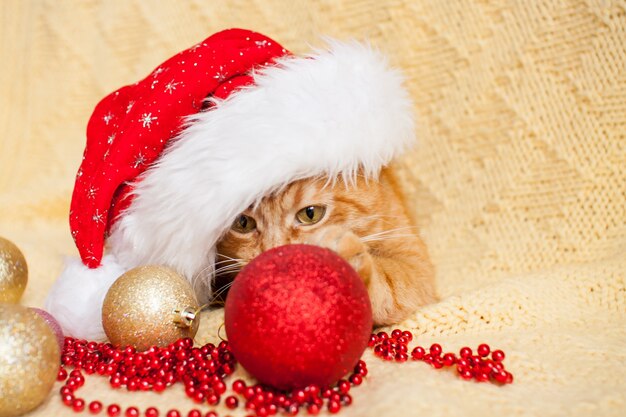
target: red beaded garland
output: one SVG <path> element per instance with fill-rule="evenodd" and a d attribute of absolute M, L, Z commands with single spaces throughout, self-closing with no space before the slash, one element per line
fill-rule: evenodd
<path fill-rule="evenodd" d="M 86 401 L 75 397 L 74 392 L 85 384 L 84 372 L 106 376 L 112 388 L 125 388 L 130 391 L 145 390 L 161 391 L 178 382 L 184 383 L 186 394 L 197 403 L 217 404 L 228 389 L 224 379 L 234 371 L 236 362 L 227 342 L 223 341 L 217 346 L 210 344 L 194 348 L 191 339 L 182 339 L 164 348 L 153 347 L 143 352 L 136 352 L 133 347 L 116 348 L 107 343 L 88 342 L 66 337 L 59 374 L 65 377 L 65 384 L 60 390 L 63 403 L 77 411 L 84 411 Z M 325 388 L 315 385 L 308 386 L 304 389 L 290 392 L 281 391 L 258 384 L 247 386 L 243 380 L 234 380 L 232 387 L 235 394 L 225 398 L 225 405 L 232 409 L 239 407 L 240 397 L 244 402 L 245 408 L 257 417 L 274 415 L 280 412 L 295 415 L 302 409 L 310 414 L 318 414 L 323 407 L 334 413 L 352 402 L 348 393 L 352 384 L 344 379 L 338 382 L 334 388 Z M 129 407 L 124 410 L 117 404 L 111 404 L 105 409 L 108 417 L 140 417 L 143 413 L 136 407 Z M 359 360 L 349 378 L 353 385 L 359 385 L 368 372 L 365 362 Z M 95 414 L 106 408 L 98 401 L 92 401 L 89 405 L 89 411 Z M 142 415 L 146 417 L 159 417 L 160 413 L 156 407 L 148 407 Z M 182 417 L 180 410 L 172 409 L 165 412 L 164 417 Z M 195 408 L 186 413 L 186 417 L 202 417 L 202 413 Z M 217 413 L 210 411 L 204 417 L 217 417 Z M 66 369 L 69 365 L 75 368 L 68 374 Z"/>
<path fill-rule="evenodd" d="M 466 346 L 460 349 L 458 357 L 450 352 L 443 354 L 442 346 L 436 343 L 431 345 L 427 352 L 423 346 L 417 346 L 412 349 L 410 355 L 413 360 L 426 362 L 437 369 L 455 366 L 458 374 L 462 378 L 468 380 L 474 379 L 479 382 L 493 381 L 502 384 L 508 384 L 513 382 L 513 375 L 504 369 L 502 362 L 506 356 L 502 350 L 492 350 L 488 344 L 480 344 L 476 350 L 478 354 L 474 355 L 472 349 Z M 384 360 L 402 362 L 408 360 L 408 342 L 414 338 L 411 332 L 395 329 L 389 334 L 385 332 L 379 332 L 370 336 L 368 346 L 374 350 L 374 354 Z M 491 359 L 487 358 L 491 352 Z"/>
<path fill-rule="evenodd" d="M 98 414 L 105 408 L 99 400 L 91 401 L 87 407 L 84 399 L 75 397 L 75 392 L 86 383 L 83 372 L 106 376 L 113 388 L 125 388 L 130 391 L 141 390 L 162 391 L 171 385 L 180 382 L 184 385 L 186 394 L 197 403 L 218 404 L 228 388 L 224 379 L 234 371 L 236 362 L 227 342 L 223 341 L 217 346 L 210 344 L 194 348 L 192 339 L 181 339 L 166 347 L 153 347 L 143 352 L 136 352 L 133 347 L 116 348 L 107 343 L 89 342 L 66 338 L 64 344 L 61 367 L 57 378 L 65 383 L 59 391 L 63 403 L 78 413 L 87 409 L 93 414 Z M 237 379 L 232 384 L 233 395 L 226 396 L 224 403 L 231 410 L 240 406 L 240 400 L 250 416 L 263 417 L 274 415 L 280 412 L 290 415 L 297 415 L 301 410 L 313 416 L 325 409 L 333 415 L 353 402 L 349 392 L 352 386 L 360 385 L 368 373 L 366 362 L 360 360 L 346 379 L 340 379 L 334 387 L 322 387 L 315 385 L 290 391 L 282 391 L 259 384 L 248 386 L 243 380 Z M 409 359 L 426 362 L 435 368 L 454 367 L 461 378 L 481 382 L 489 381 L 501 384 L 513 383 L 513 375 L 504 368 L 505 353 L 500 349 L 492 350 L 488 344 L 478 345 L 475 355 L 470 347 L 463 347 L 457 355 L 450 352 L 445 353 L 439 344 L 432 344 L 427 350 L 419 345 L 409 351 L 408 345 L 413 339 L 411 332 L 396 329 L 390 333 L 380 332 L 369 337 L 369 346 L 380 359 L 405 363 Z M 106 407 L 107 417 L 120 417 L 123 409 L 117 404 L 111 404 Z M 143 414 L 137 407 L 128 407 L 124 413 L 124 417 L 138 417 Z M 148 407 L 144 413 L 144 417 L 159 417 L 160 413 L 156 407 Z M 163 417 L 182 417 L 180 410 L 170 409 Z M 186 417 L 202 417 L 202 413 L 196 409 L 190 409 Z M 208 411 L 205 417 L 218 417 L 216 412 Z M 75 367 L 69 374 L 66 367 Z"/>

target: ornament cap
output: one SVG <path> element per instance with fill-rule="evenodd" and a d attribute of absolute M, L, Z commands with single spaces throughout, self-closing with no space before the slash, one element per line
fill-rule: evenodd
<path fill-rule="evenodd" d="M 197 316 L 198 311 L 194 307 L 188 306 L 182 309 L 177 309 L 173 310 L 174 319 L 173 320 L 177 327 L 182 328 L 188 328 L 192 327 Z"/>

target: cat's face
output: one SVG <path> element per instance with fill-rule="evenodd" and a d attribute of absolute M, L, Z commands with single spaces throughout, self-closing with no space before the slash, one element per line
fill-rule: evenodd
<path fill-rule="evenodd" d="M 244 264 L 264 251 L 286 244 L 309 243 L 313 235 L 330 226 L 340 226 L 361 235 L 371 229 L 373 218 L 368 213 L 377 194 L 369 189 L 375 186 L 359 179 L 356 185 L 348 187 L 341 181 L 327 185 L 325 179 L 305 179 L 290 184 L 282 190 L 263 199 L 259 205 L 243 212 L 235 221 L 231 228 L 218 244 L 218 261 L 226 261 L 226 257 L 239 260 Z"/>
<path fill-rule="evenodd" d="M 434 271 L 425 246 L 408 217 L 400 196 L 395 190 L 393 179 L 381 175 L 380 180 L 367 181 L 362 177 L 358 177 L 356 183 L 347 187 L 341 179 L 333 184 L 327 184 L 325 179 L 307 179 L 293 182 L 280 191 L 263 199 L 259 204 L 243 212 L 217 245 L 218 253 L 213 287 L 215 302 L 222 302 L 235 275 L 245 264 L 264 251 L 281 245 L 303 243 L 316 245 L 333 250 L 351 265 L 363 280 L 370 296 L 374 321 L 378 325 L 394 323 L 405 318 L 418 307 L 436 300 L 434 285 Z"/>

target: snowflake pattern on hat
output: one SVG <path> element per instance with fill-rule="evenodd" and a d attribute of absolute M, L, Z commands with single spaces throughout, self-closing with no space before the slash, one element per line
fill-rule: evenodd
<path fill-rule="evenodd" d="M 70 225 L 73 237 L 84 264 L 92 268 L 99 267 L 102 258 L 105 237 L 117 217 L 132 201 L 132 185 L 159 157 L 171 139 L 177 136 L 184 126 L 185 117 L 202 111 L 207 97 L 226 99 L 234 90 L 254 83 L 250 71 L 271 63 L 276 59 L 289 53 L 280 44 L 265 36 L 248 30 L 233 29 L 220 32 L 169 59 L 160 65 L 147 77 L 135 84 L 123 87 L 107 96 L 96 107 L 87 126 L 87 143 L 82 162 L 77 174 L 70 211 Z"/>

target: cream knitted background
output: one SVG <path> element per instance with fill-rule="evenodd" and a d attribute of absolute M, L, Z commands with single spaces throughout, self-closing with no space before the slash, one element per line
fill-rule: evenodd
<path fill-rule="evenodd" d="M 22 247 L 32 274 L 22 304 L 39 306 L 61 267 L 62 255 L 76 255 L 66 221 L 73 180 L 83 147 L 86 122 L 96 102 L 108 92 L 140 78 L 167 57 L 220 29 L 236 26 L 263 31 L 296 52 L 306 51 L 309 44 L 320 44 L 320 34 L 341 38 L 365 38 L 389 53 L 392 62 L 404 70 L 414 100 L 421 146 L 397 163 L 397 172 L 436 261 L 442 302 L 421 311 L 400 327 L 414 329 L 420 343 L 440 342 L 448 350 L 485 341 L 506 351 L 515 384 L 504 387 L 464 382 L 448 372 L 436 371 L 421 363 L 399 365 L 383 363 L 367 355 L 371 371 L 364 385 L 354 390 L 354 404 L 342 415 L 417 415 L 440 416 L 507 415 L 626 415 L 626 107 L 626 2 L 605 0 L 571 1 L 492 0 L 454 1 L 425 0 L 293 1 L 36 1 L 2 0 L 0 10 L 0 234 Z M 101 378 L 88 378 L 83 396 L 139 406 L 151 403 L 192 408 L 179 386 L 161 394 L 112 392 Z M 73 415 L 54 394 L 32 416 Z M 220 311 L 206 315 L 199 341 L 214 339 L 222 315 Z"/>

